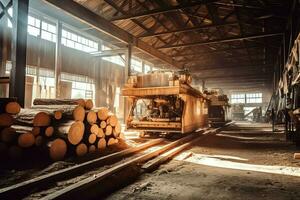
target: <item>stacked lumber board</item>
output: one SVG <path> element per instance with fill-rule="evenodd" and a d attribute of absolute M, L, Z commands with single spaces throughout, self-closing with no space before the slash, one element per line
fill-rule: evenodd
<path fill-rule="evenodd" d="M 20 105 L 13 99 L 6 99 L 0 99 L 0 155 L 8 155 L 9 159 L 19 159 L 24 153 L 29 154 L 32 152 L 39 152 L 48 156 L 54 161 L 63 159 L 69 156 L 82 156 L 90 152 L 100 151 L 109 146 L 115 145 L 125 137 L 121 133 L 121 127 L 116 115 L 111 112 L 106 107 L 94 108 L 92 100 L 76 99 L 34 99 L 33 106 L 29 109 L 21 109 Z"/>

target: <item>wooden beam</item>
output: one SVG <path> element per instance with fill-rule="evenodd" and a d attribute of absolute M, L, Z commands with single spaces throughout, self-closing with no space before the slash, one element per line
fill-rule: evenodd
<path fill-rule="evenodd" d="M 139 36 L 137 37 L 140 38 L 154 37 L 159 36 L 169 34 L 179 33 L 195 31 L 206 29 L 220 27 L 225 26 L 236 25 L 239 23 L 237 22 L 228 22 L 230 23 L 217 24 L 213 24 L 207 25 L 196 27 L 190 27 L 178 29 L 177 30 L 165 31 L 152 34 L 147 34 Z"/>
<path fill-rule="evenodd" d="M 187 43 L 181 44 L 167 45 L 160 47 L 156 48 L 159 49 L 168 49 L 184 47 L 199 46 L 213 44 L 223 43 L 236 41 L 250 39 L 264 38 L 267 37 L 281 36 L 284 34 L 280 32 L 281 33 L 268 33 L 256 34 L 245 36 L 232 37 L 230 38 L 220 39 L 208 41 L 203 41 Z"/>
<path fill-rule="evenodd" d="M 92 53 L 93 56 L 100 57 L 107 57 L 112 56 L 125 54 L 128 50 L 129 49 L 121 48 L 123 49 L 118 49 L 106 50 L 98 52 Z"/>
<path fill-rule="evenodd" d="M 194 68 L 193 72 L 201 72 L 209 70 L 220 70 L 224 69 L 228 70 L 232 69 L 230 70 L 241 69 L 252 69 L 261 68 L 259 69 L 264 68 L 269 68 L 273 66 L 274 65 L 268 64 L 264 65 L 239 65 L 231 66 L 233 65 L 229 66 L 207 66 L 203 67 L 199 66 L 199 68 Z"/>
<path fill-rule="evenodd" d="M 109 19 L 110 21 L 127 20 L 132 19 L 149 16 L 161 14 L 169 12 L 177 11 L 178 10 L 192 7 L 208 3 L 216 1 L 214 0 L 199 0 L 198 2 L 181 4 L 181 5 L 172 6 L 165 8 L 160 8 L 146 11 L 138 13 L 126 15 L 115 17 L 113 17 Z"/>
<path fill-rule="evenodd" d="M 29 0 L 13 0 L 13 21 L 12 48 L 11 53 L 12 67 L 10 76 L 9 95 L 11 97 L 16 97 L 19 104 L 24 107 L 26 71 L 26 60 L 27 38 L 27 28 L 28 18 Z"/>
<path fill-rule="evenodd" d="M 66 12 L 75 17 L 84 23 L 88 24 L 96 29 L 101 31 L 121 41 L 134 46 L 149 55 L 156 57 L 166 63 L 170 65 L 179 68 L 182 67 L 176 63 L 172 58 L 161 52 L 156 49 L 152 46 L 135 37 L 129 33 L 103 18 L 103 17 L 96 14 L 90 10 L 75 2 L 71 0 L 66 0 L 62 1 L 58 0 L 43 0 L 46 2 Z"/>

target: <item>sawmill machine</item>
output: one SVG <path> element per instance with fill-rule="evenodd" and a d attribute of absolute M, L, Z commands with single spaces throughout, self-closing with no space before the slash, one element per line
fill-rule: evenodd
<path fill-rule="evenodd" d="M 208 98 L 208 123 L 210 127 L 218 127 L 223 125 L 230 121 L 230 117 L 229 108 L 230 110 L 229 100 L 227 96 L 228 95 L 220 94 L 218 90 L 212 90 L 210 91 L 204 91 L 204 95 L 205 93 L 207 100 Z"/>
<path fill-rule="evenodd" d="M 127 130 L 136 130 L 151 134 L 153 133 L 157 134 L 168 133 L 186 133 L 194 131 L 201 127 L 205 126 L 207 113 L 206 100 L 203 94 L 198 90 L 190 86 L 191 80 L 191 76 L 187 70 L 175 71 L 160 70 L 158 71 L 152 71 L 147 74 L 143 74 L 130 77 L 122 92 L 123 96 L 127 97 L 127 101 L 130 105 L 130 107 L 126 121 L 126 126 Z"/>

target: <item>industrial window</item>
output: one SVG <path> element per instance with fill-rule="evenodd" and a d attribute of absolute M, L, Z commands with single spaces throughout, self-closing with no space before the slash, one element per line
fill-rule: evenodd
<path fill-rule="evenodd" d="M 142 72 L 143 71 L 142 68 L 142 61 L 140 60 L 135 59 L 131 59 L 131 67 L 133 71 L 138 72 Z"/>
<path fill-rule="evenodd" d="M 42 29 L 41 38 L 49 41 L 56 42 L 56 26 L 51 24 L 44 21 L 42 23 Z"/>
<path fill-rule="evenodd" d="M 103 57 L 102 59 L 110 62 L 113 63 L 117 64 L 121 66 L 125 67 L 125 57 L 123 54 L 122 56 L 116 55 L 118 56 L 113 56 Z"/>
<path fill-rule="evenodd" d="M 151 71 L 151 66 L 146 64 L 145 63 L 144 69 L 144 73 L 149 73 L 147 72 Z"/>
<path fill-rule="evenodd" d="M 250 93 L 246 94 L 246 102 L 249 103 L 262 103 L 262 93 Z"/>
<path fill-rule="evenodd" d="M 80 36 L 76 34 L 63 29 L 62 32 L 62 44 L 65 46 L 89 53 L 98 51 L 98 43 L 94 41 L 88 39 L 84 37 Z"/>
<path fill-rule="evenodd" d="M 28 16 L 28 32 L 29 34 L 34 36 L 36 37 L 40 35 L 40 28 L 41 24 L 40 26 L 41 21 L 38 19 L 34 17 L 30 16 Z"/>
<path fill-rule="evenodd" d="M 232 94 L 231 97 L 231 103 L 236 104 L 241 103 L 245 103 L 245 94 Z"/>

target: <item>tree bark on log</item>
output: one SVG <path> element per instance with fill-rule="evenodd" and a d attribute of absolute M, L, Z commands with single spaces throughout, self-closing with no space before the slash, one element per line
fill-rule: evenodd
<path fill-rule="evenodd" d="M 38 110 L 30 109 L 22 109 L 20 113 L 17 115 L 16 116 L 16 124 L 34 126 L 40 127 L 45 126 L 49 126 L 51 122 L 51 118 L 49 113 L 47 112 L 42 112 Z"/>
<path fill-rule="evenodd" d="M 83 107 L 78 105 L 34 105 L 36 106 L 32 106 L 32 109 L 43 111 L 48 113 L 51 114 L 52 117 L 57 120 L 65 120 L 63 121 L 70 120 L 74 120 L 83 121 L 85 117 L 85 111 Z"/>
<path fill-rule="evenodd" d="M 48 99 L 36 98 L 35 100 L 34 98 L 33 105 L 79 105 L 83 107 L 85 107 L 85 100 L 83 99 Z"/>

